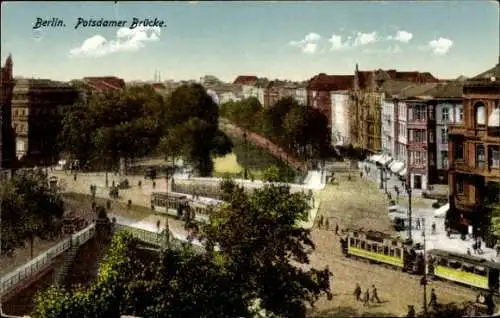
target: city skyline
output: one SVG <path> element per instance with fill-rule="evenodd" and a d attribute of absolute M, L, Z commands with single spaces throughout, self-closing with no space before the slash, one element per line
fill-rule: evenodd
<path fill-rule="evenodd" d="M 230 82 L 240 74 L 300 81 L 308 79 L 320 72 L 331 74 L 353 74 L 356 62 L 362 70 L 378 68 L 428 72 L 439 78 L 450 79 L 463 75 L 474 76 L 498 63 L 499 49 L 498 1 L 421 2 L 244 2 L 194 2 L 174 3 L 94 2 L 48 3 L 2 2 L 1 55 L 3 61 L 10 52 L 14 57 L 14 76 L 68 80 L 91 76 L 116 76 L 129 80 L 152 80 L 156 71 L 160 72 L 163 79 L 187 80 L 196 79 L 208 74 Z M 90 19 L 99 20 L 128 21 L 121 27 L 85 27 L 82 22 L 76 29 L 75 24 Z M 134 18 L 165 21 L 166 27 L 146 27 L 128 28 Z M 38 18 L 64 21 L 65 27 L 44 27 L 32 29 Z"/>

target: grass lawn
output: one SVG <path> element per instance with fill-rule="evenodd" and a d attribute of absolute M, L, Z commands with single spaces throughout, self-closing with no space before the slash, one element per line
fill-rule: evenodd
<path fill-rule="evenodd" d="M 233 152 L 223 157 L 219 157 L 214 159 L 214 166 L 213 177 L 224 177 L 228 176 L 236 178 L 243 178 L 244 169 L 237 161 L 237 157 Z M 249 177 L 252 176 L 257 180 L 261 180 L 261 171 L 253 169 L 248 169 L 249 173 Z"/>
<path fill-rule="evenodd" d="M 223 157 L 219 157 L 215 158 L 214 163 L 214 172 L 217 173 L 224 173 L 235 174 L 240 173 L 243 171 L 243 167 L 240 166 L 237 161 L 235 153 L 231 153 Z"/>

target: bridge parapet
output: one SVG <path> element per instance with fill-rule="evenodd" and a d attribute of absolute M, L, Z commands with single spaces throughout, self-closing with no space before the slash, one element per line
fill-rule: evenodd
<path fill-rule="evenodd" d="M 73 234 L 45 252 L 27 263 L 24 264 L 14 270 L 1 278 L 0 285 L 0 295 L 2 296 L 27 279 L 35 275 L 50 265 L 54 259 L 68 250 L 75 245 L 80 246 L 86 243 L 95 233 L 95 223 L 93 223 L 80 231 Z"/>

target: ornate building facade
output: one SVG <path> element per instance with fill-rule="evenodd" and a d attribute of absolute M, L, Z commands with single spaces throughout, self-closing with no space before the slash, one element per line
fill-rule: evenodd
<path fill-rule="evenodd" d="M 58 141 L 57 137 L 61 129 L 61 120 L 65 110 L 69 106 L 73 104 L 78 96 L 78 91 L 73 87 L 63 83 L 42 79 L 18 79 L 13 91 L 12 104 L 12 126 L 16 134 L 15 143 L 16 155 L 23 165 L 49 165 L 55 162 L 58 153 L 57 148 Z"/>
<path fill-rule="evenodd" d="M 473 224 L 476 230 L 482 228 L 489 216 L 480 209 L 486 204 L 500 204 L 500 63 L 495 67 L 465 83 L 463 90 L 463 122 L 454 124 L 449 126 L 449 141 L 448 145 L 449 161 L 449 181 L 450 207 L 449 220 L 453 222 L 458 220 L 463 224 Z"/>

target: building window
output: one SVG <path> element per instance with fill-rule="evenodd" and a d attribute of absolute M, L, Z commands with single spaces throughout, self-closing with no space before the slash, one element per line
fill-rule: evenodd
<path fill-rule="evenodd" d="M 431 131 L 429 133 L 429 141 L 430 143 L 434 143 L 434 138 L 435 140 L 434 136 L 434 132 L 432 131 Z"/>
<path fill-rule="evenodd" d="M 464 150 L 463 143 L 461 142 L 457 142 L 456 144 L 455 142 L 454 151 L 455 159 L 459 160 L 463 160 L 464 158 Z"/>
<path fill-rule="evenodd" d="M 500 147 L 498 146 L 491 146 L 487 148 L 489 149 L 489 167 L 492 168 L 499 169 L 500 167 Z"/>
<path fill-rule="evenodd" d="M 411 142 L 415 142 L 420 143 L 425 142 L 425 130 L 417 129 L 413 129 L 411 130 L 410 131 L 410 136 Z"/>
<path fill-rule="evenodd" d="M 464 115 L 464 111 L 462 107 L 460 107 L 459 110 L 459 122 L 463 122 Z"/>
<path fill-rule="evenodd" d="M 414 105 L 412 108 L 412 112 L 409 114 L 413 116 L 412 117 L 410 120 L 417 121 L 425 121 L 426 119 L 426 111 L 425 106 L 421 105 Z"/>
<path fill-rule="evenodd" d="M 429 107 L 429 118 L 430 120 L 434 120 L 434 107 L 435 106 L 431 105 Z"/>
<path fill-rule="evenodd" d="M 435 161 L 434 154 L 435 153 L 431 152 L 429 154 L 429 166 L 433 166 L 435 165 Z"/>
<path fill-rule="evenodd" d="M 449 109 L 447 108 L 443 108 L 442 111 L 441 118 L 443 122 L 448 122 L 449 120 Z"/>
<path fill-rule="evenodd" d="M 424 153 L 420 152 L 421 151 L 417 151 L 411 153 L 412 160 L 411 160 L 413 164 L 418 165 L 424 165 L 425 163 L 425 158 Z"/>
<path fill-rule="evenodd" d="M 448 133 L 447 128 L 441 128 L 441 143 L 443 144 L 447 144 L 448 142 Z"/>
<path fill-rule="evenodd" d="M 485 104 L 482 102 L 476 102 L 474 105 L 475 119 L 476 125 L 480 126 L 484 126 L 486 123 Z"/>
<path fill-rule="evenodd" d="M 484 145 L 480 144 L 476 145 L 476 167 L 482 169 L 485 167 L 485 150 Z"/>
<path fill-rule="evenodd" d="M 462 179 L 461 178 L 457 178 L 456 183 L 456 189 L 458 194 L 463 194 L 464 192 L 464 183 Z"/>
<path fill-rule="evenodd" d="M 441 151 L 441 162 L 442 168 L 446 170 L 447 168 L 448 170 L 448 151 Z"/>

